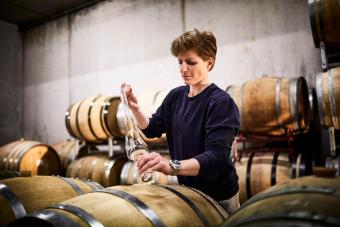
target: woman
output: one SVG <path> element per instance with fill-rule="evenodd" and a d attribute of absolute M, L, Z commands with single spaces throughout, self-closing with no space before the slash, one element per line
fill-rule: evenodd
<path fill-rule="evenodd" d="M 178 60 L 181 75 L 185 85 L 176 88 L 170 91 L 156 112 L 149 120 L 140 109 L 137 100 L 132 91 L 131 85 L 126 87 L 126 93 L 130 108 L 139 126 L 147 137 L 159 137 L 165 132 L 167 136 L 167 141 L 171 158 L 170 162 L 157 153 L 153 152 L 143 155 L 138 162 L 138 169 L 141 174 L 149 169 L 162 172 L 167 175 L 177 175 L 179 183 L 198 189 L 220 202 L 227 212 L 231 213 L 239 207 L 238 192 L 238 177 L 230 157 L 232 143 L 239 130 L 239 114 L 238 109 L 233 100 L 225 91 L 219 88 L 214 84 L 209 82 L 208 73 L 214 67 L 217 49 L 215 36 L 210 32 L 201 32 L 196 29 L 183 34 L 172 42 L 171 52 Z"/>

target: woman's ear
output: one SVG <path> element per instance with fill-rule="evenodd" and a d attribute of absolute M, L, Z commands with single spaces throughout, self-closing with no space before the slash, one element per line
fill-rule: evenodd
<path fill-rule="evenodd" d="M 209 72 L 212 68 L 215 62 L 215 59 L 211 57 L 211 58 L 208 59 L 208 61 L 207 68 Z"/>

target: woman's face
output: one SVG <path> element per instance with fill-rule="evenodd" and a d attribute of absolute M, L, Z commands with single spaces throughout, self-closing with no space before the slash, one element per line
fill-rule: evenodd
<path fill-rule="evenodd" d="M 212 59 L 205 61 L 193 50 L 189 50 L 185 52 L 183 52 L 178 54 L 178 61 L 180 69 L 181 74 L 184 82 L 187 85 L 194 85 L 202 83 L 208 83 L 208 74 L 209 70 L 212 66 Z"/>

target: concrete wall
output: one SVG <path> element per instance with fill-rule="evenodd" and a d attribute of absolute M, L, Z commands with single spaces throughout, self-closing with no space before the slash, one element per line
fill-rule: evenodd
<path fill-rule="evenodd" d="M 0 20 L 0 146 L 10 142 L 22 138 L 22 99 L 23 80 L 22 63 L 22 40 L 21 35 L 17 30 L 16 26 L 12 25 Z"/>
<path fill-rule="evenodd" d="M 182 84 L 176 59 L 170 55 L 169 49 L 171 41 L 185 30 L 190 30 L 194 28 L 212 30 L 218 39 L 218 52 L 216 64 L 210 79 L 222 88 L 264 75 L 290 77 L 305 76 L 312 87 L 315 74 L 321 70 L 319 51 L 314 48 L 309 20 L 307 4 L 305 0 L 216 0 L 212 1 L 186 0 L 161 1 L 154 0 L 128 1 L 119 0 L 102 2 L 95 6 L 34 28 L 24 34 L 24 49 L 23 53 L 25 82 L 24 87 L 24 137 L 40 140 L 46 143 L 53 143 L 69 138 L 64 121 L 64 114 L 69 105 L 81 99 L 99 94 L 118 95 L 121 82 L 131 83 L 138 94 L 157 88 L 170 88 Z"/>

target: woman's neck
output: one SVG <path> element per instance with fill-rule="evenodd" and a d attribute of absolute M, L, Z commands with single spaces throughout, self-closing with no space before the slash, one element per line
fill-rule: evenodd
<path fill-rule="evenodd" d="M 205 81 L 194 85 L 190 85 L 190 88 L 188 96 L 191 97 L 192 97 L 200 93 L 205 89 L 211 84 L 209 81 Z"/>

